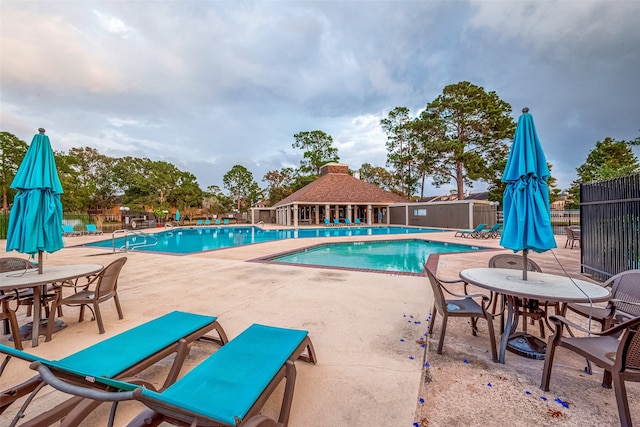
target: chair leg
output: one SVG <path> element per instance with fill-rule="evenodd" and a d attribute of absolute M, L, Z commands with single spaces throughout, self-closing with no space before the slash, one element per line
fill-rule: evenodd
<path fill-rule="evenodd" d="M 95 317 L 98 325 L 99 331 L 100 335 L 101 334 L 105 333 L 105 331 L 101 315 L 99 308 L 99 304 L 96 300 L 94 303 Z"/>
<path fill-rule="evenodd" d="M 85 304 L 80 304 L 79 322 L 82 322 L 84 320 Z"/>
<path fill-rule="evenodd" d="M 550 379 L 556 347 L 555 336 L 554 339 L 550 339 L 547 345 L 544 360 L 544 365 L 542 377 L 541 388 L 544 391 L 549 391 L 549 385 Z"/>
<path fill-rule="evenodd" d="M 620 376 L 618 372 L 613 375 L 613 383 L 619 415 L 621 427 L 628 427 L 632 426 L 631 416 L 630 414 L 629 405 L 627 397 L 626 388 L 624 380 Z"/>
<path fill-rule="evenodd" d="M 120 320 L 124 318 L 123 314 L 119 300 L 117 293 L 115 295 L 114 293 L 114 298 L 117 311 Z"/>
<path fill-rule="evenodd" d="M 445 312 L 445 314 L 443 314 L 443 327 L 442 325 L 439 341 L 437 352 L 438 354 L 442 354 L 442 351 L 444 339 L 445 336 L 447 323 L 448 317 Z"/>
<path fill-rule="evenodd" d="M 5 319 L 9 324 L 9 328 L 13 338 L 14 343 L 14 347 L 18 350 L 23 350 L 19 327 L 15 313 L 8 305 L 9 304 L 3 301 L 2 308 L 2 312 L 0 313 L 0 317 Z"/>
<path fill-rule="evenodd" d="M 492 316 L 490 313 L 487 313 L 487 317 L 486 317 L 489 336 L 490 342 L 490 348 L 493 362 L 496 363 L 498 362 L 498 359 L 496 347 L 495 332 L 493 327 Z"/>
<path fill-rule="evenodd" d="M 432 333 L 433 329 L 437 315 L 437 310 L 435 306 L 435 304 L 431 312 L 431 317 L 429 326 L 427 332 L 430 336 Z"/>

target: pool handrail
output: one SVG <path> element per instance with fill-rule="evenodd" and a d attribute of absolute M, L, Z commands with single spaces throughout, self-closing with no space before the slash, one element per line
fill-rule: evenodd
<path fill-rule="evenodd" d="M 158 240 L 155 236 L 135 230 L 120 229 L 112 232 L 112 248 L 114 253 L 116 253 L 116 246 L 115 244 L 116 234 L 120 234 L 124 233 L 124 245 L 119 248 L 119 251 L 124 251 L 126 254 L 129 250 L 133 250 L 137 248 L 151 246 L 155 246 L 158 244 Z M 139 235 L 144 237 L 144 241 L 140 243 L 131 245 L 128 244 L 128 239 L 129 234 Z M 152 243 L 147 243 L 147 238 L 153 239 Z"/>

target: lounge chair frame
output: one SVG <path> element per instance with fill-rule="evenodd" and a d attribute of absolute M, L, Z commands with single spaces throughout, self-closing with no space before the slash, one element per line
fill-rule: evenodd
<path fill-rule="evenodd" d="M 478 233 L 482 230 L 486 228 L 487 224 L 483 223 L 477 226 L 473 229 L 457 230 L 454 235 L 454 237 L 472 237 L 473 233 Z"/>
<path fill-rule="evenodd" d="M 178 375 L 188 353 L 188 345 L 195 341 L 211 342 L 223 345 L 229 341 L 224 330 L 215 317 L 174 311 L 139 326 L 147 328 L 158 328 L 156 333 L 160 335 L 167 330 L 164 322 L 173 324 L 172 320 L 175 316 L 180 317 L 188 317 L 193 316 L 199 326 L 185 329 L 185 333 L 177 340 L 168 341 L 161 349 L 151 350 L 140 360 L 134 361 L 112 378 L 127 378 L 135 375 L 154 365 L 171 354 L 176 354 L 170 370 L 164 382 L 163 389 L 174 382 Z M 78 397 L 74 397 L 51 409 L 46 411 L 22 424 L 21 427 L 37 427 L 45 425 L 50 425 L 63 418 L 70 419 L 82 420 L 102 402 L 92 400 L 88 401 Z M 41 376 L 37 375 L 20 384 L 9 388 L 0 393 L 0 415 L 11 405 L 23 397 L 29 395 L 17 413 L 11 426 L 16 425 L 18 420 L 22 418 L 31 401 L 46 384 Z M 0 353 L 5 354 L 5 358 L 0 367 L 0 379 L 11 358 L 21 359 L 28 362 L 45 361 L 41 358 L 11 348 L 0 344 Z M 87 353 L 98 351 L 112 340 L 126 340 L 140 329 L 134 328 L 71 355 L 60 361 Z M 217 336 L 208 334 L 214 330 Z M 138 350 L 145 351 L 144 346 Z"/>
<path fill-rule="evenodd" d="M 163 393 L 144 390 L 134 383 L 97 379 L 93 382 L 78 385 L 77 378 L 70 383 L 66 382 L 73 373 L 66 372 L 54 364 L 36 361 L 31 364 L 31 368 L 38 370 L 44 380 L 55 388 L 66 392 L 94 400 L 115 402 L 134 399 L 144 403 L 148 408 L 133 419 L 128 426 L 156 426 L 164 422 L 180 426 L 276 426 L 274 422 L 260 415 L 259 412 L 281 381 L 286 378 L 285 389 L 277 425 L 285 427 L 288 423 L 293 396 L 296 374 L 294 360 L 299 359 L 315 364 L 317 359 L 309 337 L 305 335 L 290 355 L 282 355 L 283 365 L 272 365 L 282 358 L 267 358 L 262 362 L 247 367 L 246 377 L 252 377 L 252 371 L 266 367 L 268 372 L 274 367 L 277 371 L 264 387 L 259 395 L 251 404 L 243 418 L 233 417 L 233 424 L 210 417 L 162 399 Z M 246 353 L 248 348 L 256 355 L 251 360 L 261 361 L 260 346 L 251 347 L 249 342 L 259 334 L 267 333 L 266 339 L 270 339 L 269 330 L 274 328 L 261 325 L 251 325 L 241 336 L 253 328 L 251 332 L 242 339 L 231 340 L 224 356 L 218 350 L 193 370 L 223 369 L 225 361 L 233 359 L 238 351 L 245 356 L 243 360 L 249 360 Z M 177 387 L 181 381 L 192 381 L 193 377 L 199 378 L 200 370 L 190 377 L 188 373 L 175 383 Z M 229 385 L 221 384 L 222 387 L 234 387 L 232 380 Z M 298 337 L 307 331 L 295 331 Z M 222 358 L 223 367 L 215 363 Z M 218 388 L 217 393 L 223 392 Z"/>

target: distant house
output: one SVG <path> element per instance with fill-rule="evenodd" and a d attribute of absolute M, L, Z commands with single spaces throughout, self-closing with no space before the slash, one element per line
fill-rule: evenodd
<path fill-rule="evenodd" d="M 337 163 L 328 163 L 321 168 L 319 178 L 269 208 L 253 208 L 251 214 L 251 222 L 256 223 L 260 221 L 290 226 L 323 224 L 325 219 L 332 222 L 335 218 L 343 222 L 346 217 L 353 223 L 357 217 L 361 222 L 367 224 L 382 223 L 389 224 L 388 208 L 395 203 L 408 203 L 407 199 L 394 193 L 384 190 L 373 184 L 364 182 L 348 174 L 348 165 Z"/>

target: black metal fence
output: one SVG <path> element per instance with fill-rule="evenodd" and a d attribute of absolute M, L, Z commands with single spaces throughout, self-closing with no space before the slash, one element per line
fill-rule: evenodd
<path fill-rule="evenodd" d="M 628 176 L 581 186 L 581 258 L 582 272 L 593 275 L 597 279 L 604 280 L 622 271 L 640 268 L 640 174 Z"/>

